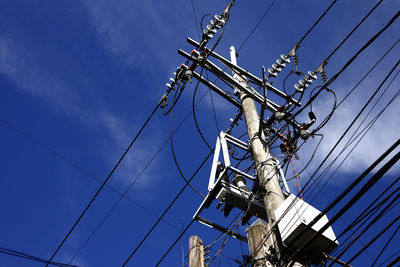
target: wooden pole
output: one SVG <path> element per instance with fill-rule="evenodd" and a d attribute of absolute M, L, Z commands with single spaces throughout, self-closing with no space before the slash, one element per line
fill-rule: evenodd
<path fill-rule="evenodd" d="M 204 247 L 201 239 L 197 236 L 191 236 L 189 239 L 189 267 L 204 267 Z"/>

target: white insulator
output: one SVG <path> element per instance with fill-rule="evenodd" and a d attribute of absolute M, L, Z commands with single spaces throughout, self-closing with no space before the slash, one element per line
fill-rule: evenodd
<path fill-rule="evenodd" d="M 225 20 L 223 17 L 219 15 L 216 15 L 214 16 L 216 20 L 220 23 L 225 24 L 226 21 Z"/>
<path fill-rule="evenodd" d="M 299 83 L 303 88 L 306 88 L 308 86 L 305 82 L 304 80 L 299 80 L 298 84 Z"/>
<path fill-rule="evenodd" d="M 268 72 L 270 75 L 270 76 L 277 77 L 277 74 L 274 69 L 270 68 L 269 67 Z"/>
<path fill-rule="evenodd" d="M 317 77 L 314 72 L 310 71 L 308 71 L 308 73 L 309 77 L 315 80 L 317 79 Z"/>
<path fill-rule="evenodd" d="M 277 72 L 281 72 L 281 68 L 276 64 L 272 64 L 272 68 Z"/>
<path fill-rule="evenodd" d="M 213 33 L 213 34 L 217 33 L 217 30 L 213 27 L 210 25 L 208 25 L 206 26 L 209 33 Z"/>
<path fill-rule="evenodd" d="M 293 87 L 295 87 L 296 91 L 301 92 L 303 91 L 303 87 L 300 86 L 302 85 L 297 84 Z"/>
<path fill-rule="evenodd" d="M 284 68 L 286 67 L 286 65 L 282 59 L 277 59 L 276 61 L 279 66 L 279 67 Z"/>
<path fill-rule="evenodd" d="M 217 21 L 212 19 L 211 21 L 210 19 L 210 22 L 213 27 L 218 29 L 222 27 L 221 26 Z"/>
<path fill-rule="evenodd" d="M 166 83 L 166 86 L 171 89 L 175 89 L 170 85 L 172 84 Z"/>
<path fill-rule="evenodd" d="M 306 76 L 304 79 L 307 85 L 308 84 L 312 84 L 313 80 L 309 77 L 311 76 Z"/>
<path fill-rule="evenodd" d="M 171 78 L 170 77 L 170 81 L 173 83 L 176 83 L 175 79 Z"/>
<path fill-rule="evenodd" d="M 289 57 L 285 56 L 287 55 L 281 54 L 280 56 L 283 61 L 287 63 L 290 63 L 290 61 Z"/>

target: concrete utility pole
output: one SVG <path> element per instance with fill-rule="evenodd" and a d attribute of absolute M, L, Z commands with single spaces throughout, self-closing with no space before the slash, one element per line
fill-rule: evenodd
<path fill-rule="evenodd" d="M 202 240 L 197 236 L 191 236 L 189 240 L 189 267 L 204 267 L 204 248 Z"/>
<path fill-rule="evenodd" d="M 268 147 L 263 142 L 263 133 L 261 130 L 262 136 L 258 136 L 260 120 L 255 104 L 253 99 L 244 92 L 240 92 L 240 99 L 250 141 L 250 145 L 255 164 L 260 185 L 264 187 L 266 191 L 264 198 L 268 219 L 269 227 L 271 228 L 275 225 L 276 221 L 274 212 L 285 199 L 281 188 L 279 182 L 272 156 L 270 155 Z M 271 234 L 273 242 L 272 249 L 279 255 L 279 244 L 278 242 L 279 238 L 276 232 Z M 243 86 L 251 89 L 247 82 L 247 80 L 234 72 L 233 76 Z M 232 64 L 237 65 L 235 48 L 231 45 L 230 54 Z"/>

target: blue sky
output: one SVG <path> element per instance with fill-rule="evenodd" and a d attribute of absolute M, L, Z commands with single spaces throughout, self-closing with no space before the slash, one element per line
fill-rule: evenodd
<path fill-rule="evenodd" d="M 164 85 L 184 59 L 177 54 L 177 49 L 192 50 L 185 37 L 198 38 L 191 1 L 158 1 L 106 0 L 48 1 L 4 1 L 0 2 L 0 120 L 7 122 L 103 181 L 166 89 Z M 1 122 L 0 127 L 1 152 L 0 207 L 0 246 L 25 252 L 43 258 L 49 258 L 101 184 Z M 168 143 L 127 194 L 131 200 L 123 199 L 90 241 L 72 263 L 83 266 L 120 266 L 154 222 L 184 184 L 173 162 Z M 328 2 L 314 0 L 288 1 L 278 0 L 238 55 L 238 63 L 260 77 L 262 65 L 269 67 L 281 53 L 286 54 L 328 6 Z M 302 43 L 299 52 L 301 70 L 314 70 L 369 10 L 377 1 L 339 1 Z M 324 190 L 324 195 L 331 200 L 398 138 L 400 119 L 397 113 L 400 105 L 398 99 L 384 114 Z M 179 234 L 179 230 L 189 221 L 202 200 L 188 188 L 132 259 L 132 266 L 153 266 Z M 398 59 L 400 48 L 396 47 L 335 114 L 331 121 L 321 131 L 325 136 L 316 158 L 308 169 L 311 173 Z M 170 118 L 158 111 L 107 185 L 121 192 L 125 190 L 169 136 Z M 229 45 L 239 47 L 272 1 L 247 1 L 237 0 L 231 11 L 231 18 L 216 52 L 229 58 Z M 400 2 L 387 0 L 381 5 L 330 60 L 326 68 L 329 78 L 399 10 Z M 377 39 L 331 87 L 340 100 L 399 37 L 400 25 L 398 20 Z M 68 262 L 120 196 L 108 188 L 105 188 L 56 257 L 56 261 Z M 184 173 L 189 177 L 208 153 L 208 149 L 201 140 L 190 115 L 174 137 L 177 156 Z M 196 110 L 201 128 L 210 144 L 214 144 L 218 133 L 213 117 L 211 101 L 207 95 Z M 194 0 L 198 22 L 203 14 L 219 14 L 230 1 Z M 225 130 L 236 109 L 214 94 L 215 107 L 220 128 Z M 178 125 L 190 110 L 194 85 L 189 85 L 185 90 L 174 112 L 174 125 Z M 198 234 L 208 245 L 220 234 L 195 222 L 187 234 Z M 210 160 L 194 180 L 194 186 L 206 194 L 211 164 Z M 0 266 L 40 266 L 36 263 L 0 254 Z M 179 242 L 162 264 L 167 267 L 181 265 L 182 249 Z M 332 102 L 329 96 L 322 96 L 315 105 L 316 115 L 321 118 L 329 109 Z M 241 257 L 241 248 L 238 240 L 230 240 L 223 254 L 235 258 Z M 376 194 L 398 175 L 400 168 L 397 164 L 369 196 Z M 372 114 L 388 102 L 400 85 L 397 78 Z M 299 153 L 305 163 L 317 141 L 312 139 Z M 367 256 L 353 263 L 359 266 L 372 263 Z M 324 199 L 313 204 L 322 210 L 328 202 Z M 273 84 L 279 88 L 284 78 L 283 73 Z M 226 258 L 222 258 L 222 266 L 235 265 Z M 186 255 L 188 236 L 184 236 L 182 243 Z M 200 85 L 198 99 L 207 90 Z M 333 230 L 343 229 L 343 222 L 339 222 Z M 289 89 L 298 80 L 289 80 Z M 241 127 L 235 134 L 239 135 L 244 131 Z M 290 187 L 295 191 L 297 184 L 293 183 Z M 248 245 L 242 244 L 246 254 Z M 351 221 L 352 213 L 345 219 Z"/>

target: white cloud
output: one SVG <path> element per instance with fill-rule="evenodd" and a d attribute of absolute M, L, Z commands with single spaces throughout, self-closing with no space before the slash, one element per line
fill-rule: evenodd
<path fill-rule="evenodd" d="M 21 93 L 27 93 L 34 97 L 42 100 L 61 116 L 66 116 L 78 120 L 84 125 L 89 128 L 97 127 L 106 131 L 115 145 L 103 148 L 109 151 L 104 152 L 105 160 L 109 166 L 115 164 L 115 160 L 120 156 L 131 140 L 133 134 L 135 134 L 140 129 L 137 127 L 127 127 L 128 124 L 115 115 L 102 103 L 96 103 L 89 107 L 86 106 L 76 91 L 68 87 L 58 75 L 49 71 L 45 66 L 41 64 L 39 59 L 30 54 L 25 47 L 14 42 L 10 39 L 0 38 L 0 72 L 10 78 L 15 84 Z M 140 142 L 136 143 L 132 154 L 128 154 L 123 163 L 123 170 L 119 172 L 118 179 L 122 184 L 128 183 L 136 173 L 140 171 L 143 166 L 143 162 L 148 159 L 154 150 L 154 147 L 147 147 L 141 143 L 148 143 L 149 138 L 157 138 L 157 129 L 151 134 L 153 135 L 141 139 Z M 137 185 L 144 186 L 148 186 L 150 178 L 143 177 Z M 151 171 L 147 171 L 145 175 L 150 176 Z M 141 123 L 141 118 L 136 119 Z"/>
<path fill-rule="evenodd" d="M 367 168 L 372 163 L 399 138 L 400 126 L 400 118 L 396 111 L 400 109 L 400 98 L 398 98 L 383 114 L 372 127 L 339 169 L 339 173 L 348 174 L 354 174 L 359 173 Z M 333 147 L 365 103 L 377 86 L 378 82 L 374 83 L 370 81 L 365 85 L 361 86 L 360 91 L 343 103 L 337 110 L 331 120 L 320 132 L 324 134 L 324 139 L 314 160 L 309 169 L 313 170 L 317 168 L 321 162 Z M 375 108 L 355 135 L 358 140 L 363 134 L 361 131 L 389 101 L 393 95 L 399 88 L 399 82 L 393 84 L 389 90 L 384 96 L 379 104 Z M 368 107 L 361 117 L 357 121 L 324 166 L 328 165 L 342 149 L 372 106 L 375 99 Z M 327 99 L 322 101 L 317 101 L 313 108 L 316 113 L 321 112 L 326 114 L 331 109 L 331 102 Z M 311 152 L 316 144 L 318 139 L 314 141 L 309 140 L 308 145 L 303 148 L 301 153 L 304 159 L 308 159 Z M 335 166 L 337 166 L 344 158 L 357 141 L 356 140 L 339 158 Z M 400 170 L 400 166 L 398 163 L 389 173 L 394 174 Z M 341 183 L 338 180 L 332 183 Z M 325 117 L 320 115 L 319 119 Z M 339 174 L 334 177 L 340 177 Z M 368 89 L 368 93 L 364 90 Z"/>

